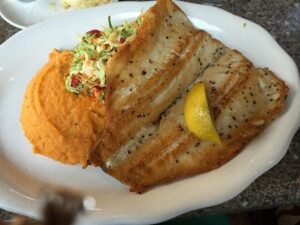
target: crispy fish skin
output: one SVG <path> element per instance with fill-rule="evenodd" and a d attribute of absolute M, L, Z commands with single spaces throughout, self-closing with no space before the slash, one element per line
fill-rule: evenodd
<path fill-rule="evenodd" d="M 195 29 L 184 13 L 175 5 L 166 0 L 159 0 L 156 5 L 146 12 L 143 16 L 143 21 L 139 28 L 136 36 L 131 43 L 120 48 L 108 62 L 106 70 L 107 76 L 106 121 L 106 126 L 97 149 L 91 154 L 91 160 L 94 165 L 103 165 L 111 155 L 119 151 L 120 146 L 124 145 L 131 139 L 144 127 L 150 125 L 158 120 L 161 113 L 167 109 L 176 97 L 177 97 L 192 83 L 205 68 L 223 54 L 222 50 L 218 49 L 219 42 L 210 38 L 206 32 Z M 204 59 L 200 62 L 200 56 Z"/>
<path fill-rule="evenodd" d="M 91 156 L 91 161 L 122 182 L 129 185 L 131 190 L 141 193 L 147 188 L 156 184 L 163 183 L 182 177 L 208 171 L 219 167 L 235 156 L 241 149 L 284 109 L 285 101 L 288 91 L 288 87 L 268 69 L 256 69 L 250 61 L 237 51 L 228 48 L 205 32 L 193 28 L 184 14 L 170 0 L 159 0 L 155 6 L 147 11 L 137 37 L 133 42 L 133 46 L 126 46 L 113 57 L 108 65 L 109 76 L 107 102 L 107 114 L 108 122 L 97 149 Z M 208 100 L 210 104 L 216 128 L 222 140 L 222 145 L 217 145 L 211 142 L 200 140 L 189 131 L 185 123 L 183 113 L 183 104 L 185 96 L 189 88 L 199 81 L 206 82 Z M 170 18 L 176 18 L 172 13 L 178 13 L 177 22 L 178 30 L 171 39 L 174 43 L 164 45 L 162 40 L 165 36 L 164 29 L 168 34 L 172 33 L 167 24 Z M 146 39 L 153 32 L 154 40 L 145 46 L 140 46 L 143 42 L 142 37 Z M 176 55 L 158 52 L 163 46 L 166 50 L 175 48 Z M 146 67 L 146 75 L 141 77 L 130 76 L 130 74 L 142 73 Z M 188 26 L 189 33 L 180 34 L 185 26 Z M 149 56 L 152 62 L 149 66 L 144 66 Z M 179 41 L 185 34 L 184 43 Z M 122 65 L 117 65 L 121 61 Z"/>

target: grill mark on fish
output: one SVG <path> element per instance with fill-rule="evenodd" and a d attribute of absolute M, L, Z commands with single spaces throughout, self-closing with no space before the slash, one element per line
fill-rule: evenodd
<path fill-rule="evenodd" d="M 203 76 L 204 77 L 200 79 L 207 81 L 207 89 L 208 97 L 214 100 L 210 103 L 214 116 L 217 116 L 220 110 L 218 106 L 225 106 L 230 99 L 231 93 L 236 91 L 236 89 L 244 83 L 248 78 L 247 74 L 249 74 L 249 70 L 254 69 L 251 63 L 245 58 L 237 51 L 228 49 L 226 54 L 214 65 L 206 70 Z M 227 68 L 220 73 L 218 70 L 221 67 L 219 66 Z M 233 60 L 237 58 L 241 59 L 238 62 Z M 218 86 L 212 84 L 217 82 Z"/>
<path fill-rule="evenodd" d="M 157 125 L 153 125 L 146 128 L 142 128 L 136 135 L 133 139 L 129 140 L 126 144 L 120 147 L 119 151 L 115 154 L 114 154 L 105 162 L 105 166 L 107 169 L 111 169 L 116 166 L 117 166 L 123 161 L 127 159 L 129 155 L 134 154 L 138 147 L 144 143 L 146 139 L 154 133 L 157 128 Z"/>
<path fill-rule="evenodd" d="M 119 107 L 124 107 L 124 105 L 131 108 L 135 107 L 133 103 L 137 104 L 137 95 L 141 102 L 153 92 L 158 88 L 155 84 L 163 84 L 165 80 L 173 77 L 163 75 L 167 73 L 165 70 L 172 67 L 170 66 L 174 63 L 182 63 L 181 60 L 186 60 L 188 56 L 186 50 L 192 48 L 196 44 L 192 35 L 187 35 L 182 42 L 177 45 L 181 47 L 177 51 L 171 52 L 167 55 L 169 56 L 161 59 L 165 61 L 162 64 L 160 61 L 158 66 L 155 62 L 153 65 L 140 65 L 138 69 L 132 67 L 136 65 L 136 63 L 128 68 L 126 67 L 120 76 L 121 77 L 126 76 L 126 74 L 133 73 L 136 79 L 129 81 L 126 85 L 131 84 L 135 85 L 136 93 L 133 93 L 129 96 L 123 96 L 117 92 L 121 91 L 118 88 L 111 97 L 115 98 L 113 104 Z M 202 35 L 198 33 L 196 36 L 196 41 L 201 41 Z M 143 96 L 138 95 L 142 89 L 143 91 Z M 177 65 L 174 69 L 175 75 L 178 67 Z M 157 49 L 157 45 L 159 46 L 159 43 L 153 47 L 153 49 Z M 148 63 L 147 59 L 140 63 Z M 167 48 L 171 46 L 169 46 L 163 46 Z M 157 69 L 158 70 L 154 70 L 153 67 Z M 191 47 L 188 45 L 192 45 Z M 152 58 L 150 53 L 150 57 Z M 173 44 L 176 45 L 176 43 Z"/>

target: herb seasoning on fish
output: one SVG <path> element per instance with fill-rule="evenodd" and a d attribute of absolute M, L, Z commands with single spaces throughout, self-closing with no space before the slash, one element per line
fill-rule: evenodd
<path fill-rule="evenodd" d="M 108 60 L 117 49 L 120 46 L 131 41 L 135 35 L 139 26 L 141 23 L 141 17 L 138 17 L 133 23 L 126 22 L 122 25 L 118 26 L 113 26 L 110 17 L 108 17 L 108 21 L 109 27 L 102 31 L 95 29 L 89 31 L 82 36 L 78 45 L 73 49 L 74 57 L 70 67 L 69 73 L 67 75 L 65 81 L 65 86 L 68 91 L 77 94 L 83 94 L 95 97 L 104 101 L 106 85 L 105 65 Z"/>

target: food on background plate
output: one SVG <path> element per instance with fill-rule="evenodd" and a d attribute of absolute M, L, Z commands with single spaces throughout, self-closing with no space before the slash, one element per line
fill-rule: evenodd
<path fill-rule="evenodd" d="M 92 7 L 96 6 L 100 4 L 105 4 L 111 1 L 109 0 L 61 0 L 61 2 L 64 8 L 66 8 L 66 9 L 70 7 L 77 8 L 85 8 Z"/>
<path fill-rule="evenodd" d="M 77 147 L 73 153 L 85 155 L 82 165 L 92 164 L 100 167 L 106 172 L 122 182 L 129 185 L 132 191 L 142 193 L 146 188 L 182 177 L 208 171 L 221 166 L 233 157 L 256 135 L 283 110 L 288 87 L 267 68 L 255 68 L 252 63 L 239 52 L 227 47 L 204 31 L 195 28 L 181 9 L 170 0 L 158 0 L 156 4 L 134 22 L 113 27 L 109 17 L 109 28 L 103 31 L 95 30 L 86 33 L 77 47 L 70 54 L 72 59 L 67 62 L 68 68 L 64 70 L 63 75 L 53 74 L 61 78 L 58 82 L 61 89 L 57 96 L 62 96 L 53 100 L 61 103 L 74 98 L 82 99 L 82 104 L 93 105 L 98 103 L 101 113 L 91 113 L 95 134 L 83 152 Z M 50 137 L 51 142 L 55 141 L 55 149 L 62 155 L 65 151 L 61 142 L 52 138 L 58 133 L 49 134 L 49 130 L 39 128 L 34 121 L 41 120 L 39 111 L 48 100 L 46 95 L 35 90 L 38 74 L 31 82 L 25 94 L 21 121 L 26 135 L 34 145 L 36 140 L 45 140 Z M 67 114 L 60 114 L 60 109 L 56 107 L 53 115 L 47 114 L 46 119 L 53 117 L 58 121 L 69 119 Z M 206 130 L 194 128 L 193 121 L 211 127 Z M 38 138 L 34 139 L 28 134 L 28 130 L 38 130 Z M 191 111 L 196 110 L 204 112 L 204 116 L 199 117 Z M 205 139 L 205 131 L 214 134 Z M 75 115 L 73 109 L 69 108 L 65 111 Z M 40 153 L 46 147 L 45 143 L 39 149 Z M 53 78 L 50 77 L 44 81 L 51 83 Z M 194 106 L 199 95 L 199 106 Z M 73 127 L 69 126 L 67 132 L 72 132 Z M 79 113 L 89 114 L 89 109 Z M 26 110 L 29 116 L 24 117 Z M 37 104 L 35 99 L 40 99 Z"/>
<path fill-rule="evenodd" d="M 106 125 L 100 138 L 98 148 L 92 152 L 91 161 L 94 165 L 100 166 L 108 173 L 129 186 L 132 191 L 143 192 L 146 188 L 159 183 L 164 183 L 185 176 L 196 174 L 214 169 L 224 164 L 240 151 L 243 147 L 283 110 L 288 89 L 286 85 L 268 69 L 256 69 L 250 61 L 237 51 L 230 49 L 211 37 L 207 32 L 195 28 L 184 13 L 171 0 L 158 0 L 155 6 L 146 11 L 144 15 L 136 36 L 130 44 L 122 46 L 109 60 L 106 67 L 107 81 L 106 113 L 105 120 Z M 207 97 L 216 129 L 221 139 L 222 144 L 217 144 L 213 141 L 205 141 L 198 138 L 188 129 L 184 117 L 184 102 L 187 91 L 200 81 L 206 84 Z"/>

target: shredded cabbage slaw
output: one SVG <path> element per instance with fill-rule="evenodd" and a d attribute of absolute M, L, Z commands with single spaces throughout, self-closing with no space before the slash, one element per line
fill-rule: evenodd
<path fill-rule="evenodd" d="M 141 23 L 141 17 L 138 17 L 133 23 L 125 22 L 124 24 L 117 26 L 112 25 L 110 16 L 108 19 L 108 25 L 110 26 L 102 31 L 96 29 L 88 31 L 81 37 L 78 45 L 73 49 L 74 57 L 70 67 L 69 73 L 67 75 L 65 81 L 65 86 L 68 91 L 77 94 L 82 94 L 95 97 L 103 101 L 105 97 L 106 83 L 105 65 L 110 57 L 111 57 L 117 48 L 122 45 L 131 41 L 135 35 L 139 26 Z"/>

